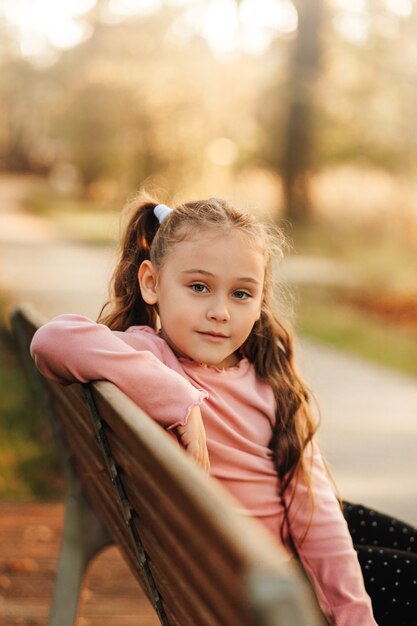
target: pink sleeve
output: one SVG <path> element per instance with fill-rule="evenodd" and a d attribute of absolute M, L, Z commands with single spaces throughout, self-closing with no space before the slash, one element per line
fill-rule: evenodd
<path fill-rule="evenodd" d="M 193 406 L 199 405 L 208 394 L 192 385 L 185 377 L 162 362 L 163 355 L 157 344 L 160 339 L 150 333 L 116 332 L 83 316 L 68 314 L 57 317 L 42 327 L 35 333 L 31 345 L 31 353 L 40 372 L 46 377 L 63 384 L 104 379 L 113 383 L 164 427 L 172 429 L 179 425 L 184 425 Z M 173 367 L 178 364 L 172 352 Z"/>
<path fill-rule="evenodd" d="M 315 589 L 321 608 L 332 626 L 376 626 L 370 599 L 365 590 L 362 573 L 348 528 L 330 482 L 317 443 L 312 443 L 306 451 L 307 467 L 311 468 L 311 479 L 314 501 L 312 514 L 310 500 L 305 482 L 300 478 L 294 489 L 289 488 L 284 496 L 288 506 L 293 492 L 294 497 L 289 514 L 291 535 L 296 545 L 301 562 Z M 302 539 L 310 521 L 310 526 L 304 539 Z"/>

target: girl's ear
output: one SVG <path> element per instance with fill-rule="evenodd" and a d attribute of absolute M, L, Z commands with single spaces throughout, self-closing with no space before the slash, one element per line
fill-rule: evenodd
<path fill-rule="evenodd" d="M 146 303 L 152 305 L 158 303 L 157 284 L 157 280 L 158 278 L 156 270 L 151 261 L 146 260 L 141 263 L 138 272 L 138 280 L 142 297 Z"/>

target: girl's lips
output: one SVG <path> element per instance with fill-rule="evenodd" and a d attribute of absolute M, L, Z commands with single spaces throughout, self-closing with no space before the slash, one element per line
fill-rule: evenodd
<path fill-rule="evenodd" d="M 218 333 L 209 332 L 197 331 L 199 335 L 201 335 L 212 341 L 221 341 L 229 338 L 228 336 Z"/>

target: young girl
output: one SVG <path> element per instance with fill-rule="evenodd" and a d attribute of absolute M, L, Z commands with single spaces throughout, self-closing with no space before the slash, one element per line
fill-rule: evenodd
<path fill-rule="evenodd" d="M 174 434 L 201 467 L 222 483 L 242 505 L 242 513 L 258 518 L 301 563 L 312 582 L 322 608 L 330 624 L 338 626 L 375 626 L 376 622 L 347 523 L 333 491 L 314 437 L 315 427 L 309 405 L 309 393 L 294 369 L 292 338 L 272 309 L 272 251 L 282 249 L 282 238 L 220 198 L 186 203 L 172 210 L 155 202 L 136 198 L 130 207 L 133 211 L 124 239 L 120 259 L 114 275 L 112 297 L 100 313 L 99 324 L 79 315 L 61 315 L 37 331 L 32 343 L 32 353 L 42 374 L 61 383 L 107 379 L 119 387 L 158 422 Z M 370 531 L 388 520 L 374 512 L 348 504 L 346 514 L 361 531 L 359 554 L 379 625 L 416 624 L 410 589 L 400 598 L 391 567 L 397 567 L 398 554 L 382 548 Z M 415 578 L 417 556 L 404 545 L 404 581 Z M 385 532 L 391 542 L 400 534 L 403 540 L 415 537 L 414 529 L 398 523 L 395 533 Z"/>

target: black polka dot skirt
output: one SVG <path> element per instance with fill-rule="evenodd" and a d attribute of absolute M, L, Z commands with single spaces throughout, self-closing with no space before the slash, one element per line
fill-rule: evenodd
<path fill-rule="evenodd" d="M 417 626 L 417 529 L 403 522 L 359 504 L 344 502 L 344 512 L 362 570 L 367 591 L 372 601 L 375 619 L 379 626 Z"/>

